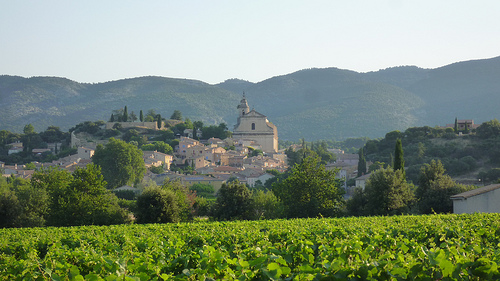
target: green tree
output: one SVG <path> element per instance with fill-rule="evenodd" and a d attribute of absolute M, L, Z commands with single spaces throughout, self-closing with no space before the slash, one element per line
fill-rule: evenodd
<path fill-rule="evenodd" d="M 180 210 L 175 193 L 171 190 L 162 188 L 157 186 L 150 187 L 147 187 L 142 194 L 137 197 L 137 211 L 135 214 L 138 223 L 161 223 L 180 222 Z"/>
<path fill-rule="evenodd" d="M 139 118 L 140 122 L 144 122 L 143 110 L 141 108 Z"/>
<path fill-rule="evenodd" d="M 455 133 L 458 133 L 459 129 L 458 125 L 458 121 L 457 117 L 455 118 L 454 129 Z"/>
<path fill-rule="evenodd" d="M 360 148 L 358 153 L 359 157 L 358 164 L 358 171 L 357 176 L 359 177 L 365 174 L 366 174 L 366 166 L 367 166 L 365 157 L 364 153 L 363 148 Z"/>
<path fill-rule="evenodd" d="M 162 119 L 161 114 L 158 114 L 157 117 L 157 125 L 158 129 L 161 129 L 162 127 Z"/>
<path fill-rule="evenodd" d="M 476 134 L 478 137 L 483 139 L 492 138 L 498 137 L 500 134 L 500 123 L 496 118 L 492 120 L 485 122 L 483 122 L 476 130 Z"/>
<path fill-rule="evenodd" d="M 195 139 L 199 139 L 199 137 L 197 133 L 198 130 L 200 130 L 200 132 L 203 128 L 203 122 L 201 121 L 196 121 L 194 122 L 193 123 L 193 138 Z"/>
<path fill-rule="evenodd" d="M 34 126 L 31 124 L 26 124 L 23 130 L 24 135 L 25 134 L 33 134 L 35 133 Z"/>
<path fill-rule="evenodd" d="M 445 213 L 449 213 L 453 211 L 453 205 L 450 196 L 466 191 L 471 188 L 456 183 L 450 176 L 445 174 L 445 170 L 440 160 L 438 161 L 432 160 L 430 164 L 424 164 L 421 168 L 418 183 L 419 185 L 416 190 L 417 203 L 420 214 Z"/>
<path fill-rule="evenodd" d="M 252 193 L 252 215 L 253 213 L 252 219 L 275 219 L 283 217 L 284 210 L 283 205 L 274 194 L 271 190 L 265 191 L 261 190 L 257 190 Z"/>
<path fill-rule="evenodd" d="M 402 143 L 400 138 L 399 138 L 396 140 L 394 162 L 393 169 L 396 170 L 401 170 L 402 172 L 403 177 L 406 178 L 405 165 L 404 154 L 402 146 Z"/>
<path fill-rule="evenodd" d="M 15 193 L 8 188 L 0 191 L 0 228 L 4 228 L 17 227 L 19 218 L 22 213 L 22 208 L 17 197 Z"/>
<path fill-rule="evenodd" d="M 129 118 L 131 122 L 135 122 L 137 119 L 137 117 L 135 113 L 134 112 L 133 110 L 129 115 Z"/>
<path fill-rule="evenodd" d="M 58 226 L 93 225 L 104 225 L 124 223 L 127 219 L 127 214 L 118 204 L 118 199 L 115 195 L 105 188 L 106 184 L 98 166 L 89 163 L 86 168 L 78 169 L 72 174 L 66 171 L 54 169 L 43 170 L 34 174 L 31 183 L 34 188 L 40 190 L 46 190 L 49 196 L 49 202 L 50 212 L 47 212 L 47 225 Z"/>
<path fill-rule="evenodd" d="M 395 170 L 390 167 L 386 168 L 380 169 L 372 173 L 367 182 L 365 188 L 366 200 L 367 198 L 366 211 L 368 215 L 391 215 L 408 213 L 414 201 L 413 185 L 407 183 L 404 175 L 401 170 Z"/>
<path fill-rule="evenodd" d="M 181 120 L 183 119 L 181 111 L 177 110 L 174 110 L 173 114 L 171 115 L 170 119 L 175 120 Z"/>
<path fill-rule="evenodd" d="M 100 166 L 105 180 L 108 184 L 108 188 L 113 189 L 128 184 L 137 183 L 141 181 L 146 170 L 143 158 L 142 151 L 133 145 L 117 139 L 111 138 L 105 146 L 98 145 L 92 160 L 95 164 Z"/>
<path fill-rule="evenodd" d="M 285 211 L 287 217 L 307 217 L 328 216 L 339 216 L 345 202 L 343 198 L 344 191 L 341 187 L 341 180 L 336 178 L 336 171 L 326 170 L 323 164 L 321 166 L 319 157 L 306 157 L 300 164 L 296 164 L 292 169 L 288 177 L 284 180 L 273 184 L 272 189 L 274 193 L 284 205 Z"/>
<path fill-rule="evenodd" d="M 109 120 L 109 122 L 115 122 L 114 114 L 111 114 L 111 116 Z"/>
<path fill-rule="evenodd" d="M 237 219 L 244 220 L 252 218 L 251 209 L 252 205 L 251 194 L 247 187 L 237 181 L 234 181 L 230 183 L 224 183 L 218 192 L 218 194 L 214 208 L 214 217 L 219 220 L 232 220 Z"/>
<path fill-rule="evenodd" d="M 124 109 L 122 118 L 122 122 L 128 122 L 128 113 L 127 106 L 125 106 Z"/>
<path fill-rule="evenodd" d="M 196 191 L 196 195 L 202 197 L 213 197 L 215 192 L 215 190 L 213 186 L 209 184 L 195 183 L 189 187 L 190 190 L 195 191 Z"/>

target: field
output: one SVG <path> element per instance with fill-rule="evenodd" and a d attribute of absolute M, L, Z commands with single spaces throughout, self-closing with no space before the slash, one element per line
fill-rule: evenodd
<path fill-rule="evenodd" d="M 62 228 L 0 229 L 0 280 L 228 280 L 459 280 L 485 280 L 500 279 L 500 274 L 497 267 L 500 262 L 500 214 L 405 216 L 329 219 L 305 219 L 262 221 L 210 222 L 184 224 L 126 225 L 103 227 L 90 226 Z"/>

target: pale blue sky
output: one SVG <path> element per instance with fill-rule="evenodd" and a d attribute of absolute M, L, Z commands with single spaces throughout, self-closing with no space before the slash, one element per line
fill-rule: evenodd
<path fill-rule="evenodd" d="M 376 0 L 362 1 L 353 0 L 339 1 L 220 1 L 216 0 L 184 1 L 60 1 L 48 0 L 22 1 L 0 0 L 0 74 L 28 76 L 61 76 L 80 82 L 101 82 L 150 75 L 201 80 L 213 84 L 232 78 L 238 78 L 254 82 L 312 67 L 335 67 L 363 72 L 403 65 L 415 65 L 426 68 L 435 68 L 459 61 L 500 56 L 500 1 L 423 0 L 419 1 Z"/>

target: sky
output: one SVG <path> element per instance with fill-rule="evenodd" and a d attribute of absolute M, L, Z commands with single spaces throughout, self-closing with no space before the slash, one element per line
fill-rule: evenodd
<path fill-rule="evenodd" d="M 334 67 L 362 72 L 375 71 L 395 66 L 414 65 L 424 68 L 435 68 L 456 62 L 500 56 L 500 1 L 424 0 L 417 1 L 393 0 L 299 1 L 295 0 L 279 1 L 221 1 L 217 0 L 183 1 L 131 1 L 125 0 L 113 1 L 0 0 L 0 75 L 39 76 L 58 76 L 81 82 L 95 83 L 150 75 L 177 78 L 195 79 L 214 84 L 233 78 L 255 82 L 309 68 Z"/>

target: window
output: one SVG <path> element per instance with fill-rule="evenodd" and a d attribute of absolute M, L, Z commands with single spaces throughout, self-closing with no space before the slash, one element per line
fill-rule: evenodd
<path fill-rule="evenodd" d="M 252 130 L 255 130 L 255 123 L 252 123 Z"/>

